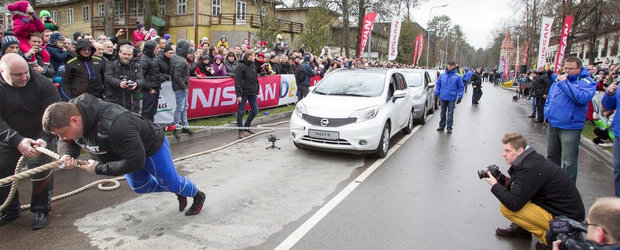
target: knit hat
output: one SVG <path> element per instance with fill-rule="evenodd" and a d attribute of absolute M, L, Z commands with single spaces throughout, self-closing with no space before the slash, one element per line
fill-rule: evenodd
<path fill-rule="evenodd" d="M 139 29 L 145 26 L 140 22 L 136 22 L 136 26 L 138 30 Z"/>
<path fill-rule="evenodd" d="M 173 50 L 172 44 L 168 43 L 170 44 L 166 44 L 166 45 L 163 51 L 165 52 L 163 53 L 169 52 L 167 51 Z"/>
<path fill-rule="evenodd" d="M 40 17 L 42 19 L 46 16 L 50 16 L 51 18 L 51 15 L 49 11 L 47 10 L 43 10 L 41 11 L 40 12 L 39 18 Z"/>
<path fill-rule="evenodd" d="M 8 5 L 7 8 L 10 11 L 17 11 L 25 13 L 27 11 L 27 7 L 28 7 L 30 3 L 27 1 L 19 1 Z"/>
<path fill-rule="evenodd" d="M 2 44 L 1 50 L 4 55 L 5 50 L 11 45 L 15 44 L 19 46 L 19 42 L 15 36 L 4 36 L 1 42 Z"/>
<path fill-rule="evenodd" d="M 308 56 L 304 56 L 303 61 L 306 62 L 310 62 L 310 57 Z"/>
<path fill-rule="evenodd" d="M 75 32 L 73 35 L 74 40 L 73 38 L 73 40 L 76 41 L 79 39 L 76 39 L 80 36 L 81 36 L 83 35 L 79 32 Z"/>
<path fill-rule="evenodd" d="M 50 43 L 51 45 L 55 45 L 58 40 L 62 35 L 59 33 L 53 33 L 52 35 L 51 33 L 50 39 Z"/>
<path fill-rule="evenodd" d="M 282 36 L 279 34 L 278 33 L 276 39 L 278 39 L 282 40 Z"/>
<path fill-rule="evenodd" d="M 165 40 L 170 40 L 171 39 L 171 35 L 169 34 L 165 34 L 164 37 Z"/>

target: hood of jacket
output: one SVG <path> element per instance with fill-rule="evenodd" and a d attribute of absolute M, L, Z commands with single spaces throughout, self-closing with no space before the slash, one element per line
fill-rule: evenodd
<path fill-rule="evenodd" d="M 591 74 L 590 75 L 590 71 L 587 68 L 582 66 L 582 68 L 579 74 L 578 75 L 568 76 L 568 80 L 571 82 L 574 82 L 578 80 L 578 79 L 589 78 Z"/>
<path fill-rule="evenodd" d="M 153 53 L 155 49 L 156 45 L 157 47 L 158 45 L 157 41 L 153 40 L 150 40 L 146 42 L 143 49 L 143 55 L 145 55 L 150 58 L 152 58 L 156 55 L 153 55 Z"/>
<path fill-rule="evenodd" d="M 88 40 L 86 39 L 82 39 L 78 41 L 77 40 L 76 48 L 76 52 L 78 55 L 78 57 L 85 59 L 80 55 L 79 50 L 83 48 L 87 47 L 91 48 L 91 54 L 87 59 L 92 57 L 96 51 L 96 49 L 92 43 Z"/>
<path fill-rule="evenodd" d="M 190 48 L 190 44 L 189 41 L 182 39 L 178 41 L 176 49 L 176 54 L 184 58 L 186 58 Z"/>
<path fill-rule="evenodd" d="M 214 64 L 218 64 L 216 62 L 217 59 L 220 59 L 220 63 L 221 65 L 224 61 L 223 57 L 221 55 L 217 54 L 214 58 L 212 63 Z"/>
<path fill-rule="evenodd" d="M 71 102 L 77 105 L 82 117 L 84 131 L 83 132 L 84 135 L 89 134 L 93 129 L 97 129 L 98 117 L 99 116 L 100 102 L 96 97 L 89 94 L 83 94 L 71 100 Z"/>

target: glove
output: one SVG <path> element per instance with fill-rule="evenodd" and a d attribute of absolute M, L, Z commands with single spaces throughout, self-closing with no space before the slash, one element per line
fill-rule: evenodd
<path fill-rule="evenodd" d="M 459 97 L 458 99 L 457 97 L 456 103 L 459 104 L 460 103 L 462 99 Z"/>

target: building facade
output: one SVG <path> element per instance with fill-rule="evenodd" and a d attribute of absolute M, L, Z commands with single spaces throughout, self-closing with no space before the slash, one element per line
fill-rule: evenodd
<path fill-rule="evenodd" d="M 596 57 L 594 61 L 590 62 L 589 56 L 590 50 L 589 39 L 581 39 L 574 41 L 570 53 L 565 52 L 566 57 L 569 55 L 578 57 L 582 60 L 584 65 L 588 65 L 594 63 L 602 63 L 607 65 L 620 62 L 620 30 L 616 30 L 616 31 L 601 35 L 596 40 L 594 48 Z M 559 44 L 559 37 L 551 38 L 549 49 L 547 55 L 547 62 L 553 65 L 555 62 L 557 56 Z"/>

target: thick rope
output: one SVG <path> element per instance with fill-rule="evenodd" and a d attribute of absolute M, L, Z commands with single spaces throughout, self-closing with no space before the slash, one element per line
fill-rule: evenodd
<path fill-rule="evenodd" d="M 61 166 L 64 161 L 60 160 L 60 156 L 56 153 L 46 148 L 37 148 L 36 149 L 42 153 L 47 155 L 56 160 L 56 161 L 19 173 L 24 164 L 25 158 L 22 156 L 19 160 L 16 167 L 14 175 L 1 179 L 0 180 L 0 186 L 5 184 L 12 183 L 9 195 L 0 208 L 0 213 L 7 207 L 9 203 L 14 197 L 17 190 L 18 181 L 39 173 Z M 52 197 L 52 202 L 72 196 L 91 188 L 95 186 L 102 191 L 111 191 L 120 188 L 120 181 L 125 180 L 124 176 L 119 177 L 94 181 L 82 187 L 66 193 Z M 178 158 L 173 160 L 173 162 L 181 161 L 190 158 L 218 151 L 226 148 L 238 143 L 266 133 L 275 131 L 277 129 L 279 130 L 284 128 L 267 128 L 265 127 L 275 126 L 287 123 L 288 121 L 256 126 L 250 129 L 259 129 L 264 131 L 258 132 L 252 135 L 242 138 L 220 147 Z M 30 208 L 30 204 L 20 206 L 20 210 L 25 210 Z M 85 165 L 89 162 L 83 161 L 78 161 L 78 165 Z M 202 126 L 192 126 L 195 127 L 205 127 L 212 128 L 214 127 Z M 112 184 L 111 186 L 107 186 L 104 184 Z M 226 127 L 227 129 L 231 129 L 231 127 Z"/>

